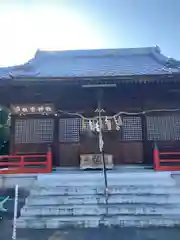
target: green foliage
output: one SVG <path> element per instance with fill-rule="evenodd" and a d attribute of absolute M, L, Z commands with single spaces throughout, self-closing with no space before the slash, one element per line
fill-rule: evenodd
<path fill-rule="evenodd" d="M 0 153 L 1 155 L 1 151 L 4 147 L 4 142 L 5 144 L 8 140 L 9 142 L 10 134 L 10 112 L 7 108 L 0 106 Z"/>

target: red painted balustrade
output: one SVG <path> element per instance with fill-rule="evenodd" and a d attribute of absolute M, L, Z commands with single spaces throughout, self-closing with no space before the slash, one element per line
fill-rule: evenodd
<path fill-rule="evenodd" d="M 158 171 L 180 171 L 180 151 L 160 151 L 157 144 L 154 144 L 153 153 L 154 169 Z"/>
<path fill-rule="evenodd" d="M 20 174 L 27 173 L 48 173 L 52 172 L 52 153 L 50 149 L 49 149 L 46 154 L 38 154 L 18 155 L 4 155 L 0 156 L 0 174 Z"/>

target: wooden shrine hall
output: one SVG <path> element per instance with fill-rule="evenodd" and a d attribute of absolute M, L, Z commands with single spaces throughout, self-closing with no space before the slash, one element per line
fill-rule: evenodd
<path fill-rule="evenodd" d="M 107 163 L 111 167 L 123 164 L 153 164 L 153 144 L 157 143 L 159 148 L 168 151 L 180 150 L 180 62 L 164 56 L 158 47 L 150 47 L 148 48 L 118 49 L 92 50 L 54 51 L 37 51 L 33 59 L 22 65 L 4 68 L 0 68 L 0 105 L 8 107 L 11 111 L 11 132 L 9 150 L 9 154 L 41 154 L 46 153 L 48 146 L 51 146 L 54 166 L 69 167 L 91 165 L 95 167 L 99 163 L 98 122 L 100 112 L 102 120 L 104 150 Z"/>

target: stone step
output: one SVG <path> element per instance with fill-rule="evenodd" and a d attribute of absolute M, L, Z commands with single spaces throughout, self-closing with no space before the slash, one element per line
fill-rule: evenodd
<path fill-rule="evenodd" d="M 37 180 L 39 181 L 50 180 L 58 180 L 67 179 L 65 180 L 72 179 L 76 179 L 83 180 L 84 178 L 88 179 L 92 179 L 96 178 L 97 179 L 103 177 L 103 171 L 76 171 L 73 173 L 69 173 L 68 171 L 64 171 L 66 172 L 61 174 L 59 173 L 55 174 L 41 174 L 37 176 Z M 112 171 L 107 171 L 107 175 L 109 179 L 122 179 L 120 180 L 127 179 L 152 179 L 154 178 L 158 180 L 166 179 L 171 178 L 171 173 L 169 172 L 158 172 L 154 171 L 148 172 L 141 171 L 143 172 L 136 172 L 128 173 L 130 172 L 124 173 Z"/>
<path fill-rule="evenodd" d="M 29 196 L 26 200 L 26 205 L 30 206 L 33 205 L 53 205 L 72 204 L 78 204 L 76 205 L 83 204 L 101 204 L 105 203 L 105 197 L 103 196 L 78 195 L 76 196 Z M 178 204 L 180 203 L 180 199 L 178 196 L 174 195 L 127 195 L 123 194 L 125 195 L 113 195 L 109 196 L 108 203 L 117 204 L 127 203 L 127 204 L 131 203 L 132 204 L 139 203 L 146 204 L 150 203 L 155 204 Z"/>
<path fill-rule="evenodd" d="M 79 217 L 75 216 L 58 217 L 48 218 L 23 217 L 20 217 L 17 221 L 17 228 L 21 228 L 42 229 L 46 228 L 51 229 L 56 229 L 68 227 L 72 227 L 91 228 L 102 226 L 102 225 L 107 226 L 130 227 L 176 227 L 180 225 L 180 218 L 177 217 L 172 215 L 167 217 L 163 216 L 158 217 L 158 216 L 147 217 L 145 216 L 130 216 L 118 215 L 120 216 L 108 217 L 103 218 L 99 216 L 83 216 Z"/>
<path fill-rule="evenodd" d="M 49 186 L 50 187 L 69 186 L 104 186 L 104 180 L 102 176 L 101 178 L 97 179 L 96 178 L 92 179 L 85 179 L 87 178 L 81 179 L 73 179 L 73 178 L 58 180 L 60 181 L 54 180 L 36 181 L 34 185 L 34 186 L 39 187 L 45 187 Z M 176 184 L 175 180 L 170 178 L 158 180 L 154 179 L 111 179 L 108 178 L 108 185 L 125 186 L 133 185 L 142 186 L 150 185 L 151 186 L 175 186 Z"/>
<path fill-rule="evenodd" d="M 31 190 L 30 195 L 33 196 L 43 196 L 41 195 L 51 196 L 70 195 L 68 196 L 75 195 L 87 195 L 104 194 L 104 187 L 88 186 L 68 186 L 70 187 L 65 186 L 62 186 L 58 187 L 50 187 L 52 188 L 46 187 L 42 187 L 36 188 Z M 157 187 L 153 186 L 146 186 L 130 185 L 126 186 L 121 185 L 123 186 L 109 186 L 108 189 L 109 194 L 150 194 L 148 195 L 155 194 L 159 195 L 164 194 L 180 194 L 180 188 L 176 187 L 177 186 L 172 187 L 166 186 L 161 186 Z"/>
<path fill-rule="evenodd" d="M 64 216 L 62 215 L 70 216 L 74 216 L 99 215 L 103 215 L 108 213 L 108 215 L 173 215 L 180 215 L 180 204 L 178 205 L 155 205 L 149 204 L 145 205 L 139 204 L 132 204 L 110 205 L 105 206 L 107 205 L 101 204 L 103 205 L 70 205 L 52 206 L 54 207 L 46 206 L 26 206 L 21 209 L 21 216 L 55 216 Z"/>
<path fill-rule="evenodd" d="M 39 175 L 35 184 L 37 186 L 91 186 L 104 186 L 104 177 L 102 172 L 94 173 L 90 172 L 92 173 L 85 172 L 81 171 L 83 172 L 74 173 L 60 174 Z M 157 186 L 173 186 L 176 184 L 174 179 L 171 178 L 171 174 L 169 173 L 164 172 L 160 173 L 151 171 L 153 172 L 147 173 L 130 173 L 132 174 L 126 173 L 118 173 L 120 172 L 114 173 L 108 172 L 107 176 L 109 185 L 138 185 L 142 186 L 146 185 Z"/>

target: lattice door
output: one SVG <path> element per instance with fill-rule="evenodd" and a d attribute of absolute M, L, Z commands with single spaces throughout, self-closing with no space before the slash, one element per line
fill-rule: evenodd
<path fill-rule="evenodd" d="M 59 120 L 59 142 L 79 142 L 80 138 L 80 133 L 82 130 L 82 120 L 79 118 L 64 118 Z"/>
<path fill-rule="evenodd" d="M 170 115 L 168 116 L 148 116 L 147 119 L 147 136 L 148 140 L 153 141 L 171 141 L 180 140 L 180 115 Z"/>
<path fill-rule="evenodd" d="M 16 119 L 15 122 L 15 143 L 17 144 L 34 143 L 49 143 L 53 142 L 54 122 L 54 120 L 50 118 L 38 119 L 32 118 L 34 119 Z"/>
<path fill-rule="evenodd" d="M 141 117 L 137 116 L 126 116 L 124 117 L 123 117 L 122 134 L 122 140 L 127 141 L 142 141 L 142 124 Z"/>

